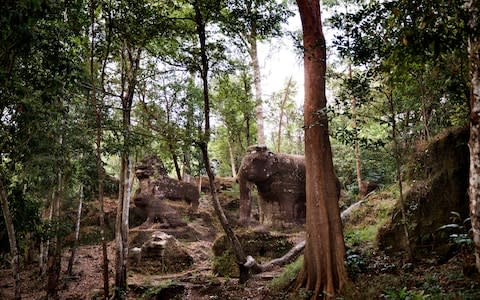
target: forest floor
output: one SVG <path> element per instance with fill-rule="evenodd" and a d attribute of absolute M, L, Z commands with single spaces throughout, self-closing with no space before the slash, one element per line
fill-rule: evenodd
<path fill-rule="evenodd" d="M 374 238 L 378 223 L 384 220 L 385 211 L 393 205 L 391 200 L 386 199 L 385 193 L 380 193 L 369 198 L 355 215 L 354 226 L 347 226 L 345 236 L 347 247 L 347 264 L 351 281 L 350 288 L 341 299 L 480 299 L 480 277 L 474 266 L 473 248 L 469 246 L 460 248 L 446 259 L 441 259 L 434 257 L 420 259 L 409 263 L 400 255 L 391 257 L 385 254 L 376 247 Z M 254 275 L 246 284 L 239 284 L 237 278 L 219 277 L 212 272 L 212 241 L 199 240 L 192 242 L 181 242 L 195 261 L 193 266 L 187 270 L 179 273 L 159 274 L 148 274 L 129 271 L 128 276 L 128 299 L 200 299 L 304 299 L 309 293 L 302 291 L 294 294 L 287 288 L 292 286 L 301 261 L 275 271 Z M 60 299 L 101 299 L 103 283 L 101 265 L 102 253 L 100 245 L 85 245 L 78 248 L 72 276 L 62 275 L 59 288 Z M 21 272 L 23 299 L 43 299 L 45 282 L 39 274 L 37 265 L 29 265 Z M 13 291 L 13 282 L 10 269 L 0 269 L 0 299 L 12 299 Z M 110 273 L 110 285 L 113 285 L 114 277 L 113 264 L 114 256 L 114 243 L 109 242 Z M 66 266 L 70 252 L 65 250 L 62 260 L 62 274 L 65 274 Z M 296 242 L 300 239 L 302 233 L 291 235 Z"/>

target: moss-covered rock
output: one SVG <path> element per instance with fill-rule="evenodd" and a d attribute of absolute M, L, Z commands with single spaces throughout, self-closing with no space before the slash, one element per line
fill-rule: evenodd
<path fill-rule="evenodd" d="M 129 252 L 129 260 L 130 264 L 135 271 L 143 273 L 163 273 L 180 272 L 190 267 L 193 263 L 193 259 L 175 238 L 172 236 L 160 231 L 156 231 L 149 234 L 149 238 L 142 243 L 146 238 L 144 234 L 137 235 L 135 242 L 143 244 L 139 247 L 132 247 Z"/>
<path fill-rule="evenodd" d="M 250 255 L 254 257 L 259 261 L 265 261 L 280 257 L 287 253 L 294 245 L 288 239 L 286 235 L 282 234 L 272 234 L 268 232 L 261 232 L 250 231 L 237 234 L 239 240 L 246 255 Z M 215 256 L 213 269 L 218 275 L 228 277 L 239 277 L 238 269 L 230 241 L 223 235 L 214 242 L 213 248 L 213 252 Z"/>
<path fill-rule="evenodd" d="M 407 221 L 411 245 L 415 255 L 420 255 L 424 253 L 430 255 L 435 252 L 437 248 L 448 243 L 448 235 L 438 229 L 443 225 L 451 223 L 450 217 L 452 211 L 459 213 L 464 218 L 468 217 L 468 193 L 469 152 L 467 144 L 469 131 L 467 127 L 448 131 L 435 138 L 433 142 L 418 151 L 415 155 L 413 161 L 408 164 L 406 176 L 409 180 L 409 185 L 404 196 Z M 398 203 L 393 211 L 391 219 L 385 226 L 381 228 L 377 236 L 379 247 L 391 252 L 405 251 L 407 245 L 400 210 L 400 204 Z"/>

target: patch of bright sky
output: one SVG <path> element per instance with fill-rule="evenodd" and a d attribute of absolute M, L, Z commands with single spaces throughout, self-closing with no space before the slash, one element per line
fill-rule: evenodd
<path fill-rule="evenodd" d="M 286 36 L 259 43 L 258 49 L 259 63 L 261 68 L 262 92 L 262 99 L 269 99 L 273 93 L 280 92 L 284 89 L 287 82 L 291 75 L 296 84 L 297 92 L 295 99 L 297 105 L 303 107 L 304 97 L 304 84 L 303 57 L 298 51 L 291 36 L 287 35 Z M 295 7 L 295 15 L 290 18 L 286 27 L 289 32 L 301 32 L 301 19 Z M 333 39 L 333 33 L 323 23 L 323 29 L 326 39 L 327 47 Z M 331 14 L 329 11 L 322 11 L 322 19 Z M 331 97 L 331 92 L 326 90 L 327 99 Z"/>
<path fill-rule="evenodd" d="M 288 35 L 281 38 L 277 38 L 264 42 L 259 43 L 258 49 L 259 61 L 261 69 L 262 98 L 266 99 L 270 98 L 272 94 L 283 90 L 290 76 L 296 82 L 297 92 L 295 99 L 298 105 L 303 105 L 304 86 L 303 65 L 303 59 L 296 51 L 293 39 Z M 289 19 L 287 29 L 292 32 L 301 30 L 301 19 L 297 13 Z"/>

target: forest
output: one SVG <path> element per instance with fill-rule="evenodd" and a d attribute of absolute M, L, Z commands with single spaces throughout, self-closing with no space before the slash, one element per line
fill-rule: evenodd
<path fill-rule="evenodd" d="M 480 0 L 295 0 L 5 0 L 0 3 L 0 243 L 0 299 L 480 299 Z M 274 91 L 266 71 L 269 57 L 279 56 L 278 48 L 288 48 L 304 73 L 296 75 L 290 62 L 281 65 Z"/>

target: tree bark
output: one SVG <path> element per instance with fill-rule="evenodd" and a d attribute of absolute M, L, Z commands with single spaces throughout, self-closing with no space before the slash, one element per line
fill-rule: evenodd
<path fill-rule="evenodd" d="M 280 111 L 278 127 L 277 147 L 276 151 L 278 152 L 276 153 L 281 153 L 281 140 L 283 117 L 285 113 L 285 107 L 290 95 L 290 93 L 292 82 L 292 76 L 291 76 L 288 81 L 286 86 L 285 89 L 284 95 L 280 104 Z"/>
<path fill-rule="evenodd" d="M 21 299 L 21 291 L 20 268 L 20 263 L 16 237 L 15 232 L 12 215 L 10 211 L 8 202 L 7 193 L 4 186 L 3 180 L 3 176 L 4 175 L 0 174 L 0 201 L 7 231 L 9 240 L 10 252 L 12 257 L 11 264 L 12 270 L 12 274 L 14 281 L 14 299 Z"/>
<path fill-rule="evenodd" d="M 322 27 L 319 0 L 297 0 L 302 23 L 304 47 L 304 65 L 305 87 L 304 116 L 306 175 L 306 242 L 303 267 L 297 278 L 297 289 L 304 288 L 312 293 L 311 299 L 330 299 L 340 292 L 348 279 L 344 263 L 345 247 L 343 237 L 342 225 L 338 203 L 338 197 L 328 132 L 328 120 L 326 112 L 325 78 L 326 68 L 326 47 Z"/>
<path fill-rule="evenodd" d="M 125 242 L 128 238 L 128 231 L 125 231 L 125 221 L 127 221 L 127 228 L 128 226 L 128 220 L 124 220 L 124 208 L 127 203 L 126 194 L 127 184 L 128 186 L 127 172 L 129 160 L 128 155 L 122 154 L 121 161 L 119 192 L 116 220 L 115 233 L 116 254 L 115 269 L 115 299 L 126 299 L 127 281 L 127 271 L 126 260 L 128 248 L 125 250 Z"/>
<path fill-rule="evenodd" d="M 128 149 L 128 142 L 125 141 L 121 161 L 119 192 L 119 196 L 116 219 L 116 251 L 115 296 L 116 299 L 125 299 L 127 288 L 127 269 L 128 247 L 128 222 L 130 195 L 130 175 L 131 163 Z M 128 140 L 130 119 L 129 110 L 124 110 L 124 124 L 126 132 L 125 139 Z"/>
<path fill-rule="evenodd" d="M 405 244 L 407 252 L 407 258 L 410 262 L 413 258 L 413 254 L 410 242 L 409 236 L 409 232 L 407 224 L 406 211 L 404 198 L 403 191 L 403 183 L 401 171 L 402 159 L 400 146 L 398 142 L 397 135 L 397 126 L 396 117 L 397 117 L 395 108 L 394 103 L 393 96 L 391 94 L 387 95 L 391 113 L 390 120 L 392 128 L 392 138 L 394 145 L 394 150 L 396 170 L 396 174 L 398 182 L 399 187 L 400 201 L 400 206 L 402 221 L 402 225 L 404 230 Z"/>
<path fill-rule="evenodd" d="M 178 162 L 179 160 L 174 147 L 171 143 L 172 141 L 172 140 L 169 136 L 168 141 L 168 147 L 171 154 L 173 163 L 174 163 L 174 167 L 176 172 L 177 178 L 180 181 L 182 181 L 182 175 L 180 166 Z"/>
<path fill-rule="evenodd" d="M 49 236 L 45 241 L 43 236 L 41 236 L 40 248 L 39 263 L 40 272 L 41 276 L 45 276 L 47 269 L 47 262 L 49 250 L 50 240 Z M 51 224 L 53 217 L 53 211 L 54 209 L 53 202 L 55 191 L 49 191 L 46 201 L 45 206 L 46 207 L 43 213 L 43 220 L 47 219 L 48 224 Z M 48 211 L 48 217 L 47 214 L 47 209 Z"/>
<path fill-rule="evenodd" d="M 96 34 L 95 27 L 96 19 L 95 17 L 96 1 L 91 0 L 89 13 L 90 13 L 91 32 L 90 53 L 90 82 L 92 87 L 91 94 L 92 107 L 95 118 L 96 131 L 95 142 L 95 153 L 97 177 L 98 197 L 99 209 L 100 236 L 102 247 L 102 266 L 104 299 L 108 299 L 109 295 L 109 264 L 107 248 L 107 242 L 105 238 L 105 223 L 104 200 L 104 172 L 102 158 L 102 144 L 101 144 L 103 133 L 102 125 L 103 95 L 98 98 L 97 93 L 96 69 L 95 66 Z M 100 86 L 102 91 L 104 90 L 105 70 L 110 52 L 110 48 L 112 31 L 111 10 L 107 9 L 106 35 L 106 46 L 103 58 L 100 76 Z"/>
<path fill-rule="evenodd" d="M 267 272 L 273 270 L 277 266 L 282 266 L 288 263 L 290 263 L 298 257 L 305 248 L 305 241 L 302 241 L 296 245 L 291 249 L 283 256 L 279 258 L 275 259 L 263 264 L 258 264 L 252 256 L 248 256 L 245 265 L 246 267 L 252 269 L 253 273 L 258 273 Z"/>
<path fill-rule="evenodd" d="M 230 161 L 231 169 L 232 173 L 232 177 L 234 178 L 238 175 L 237 174 L 235 163 L 235 158 L 233 153 L 232 144 L 228 138 L 227 139 L 228 146 Z"/>
<path fill-rule="evenodd" d="M 250 34 L 248 39 L 250 46 L 249 52 L 251 59 L 251 64 L 253 69 L 254 85 L 255 89 L 256 109 L 257 138 L 257 144 L 265 145 L 264 120 L 263 109 L 263 105 L 261 83 L 261 75 L 258 56 L 257 41 L 257 34 L 256 30 L 255 22 L 253 22 Z"/>
<path fill-rule="evenodd" d="M 130 151 L 131 133 L 131 113 L 134 93 L 137 82 L 137 73 L 140 65 L 141 47 L 135 50 L 128 48 L 125 40 L 122 49 L 122 94 L 121 98 L 122 102 L 122 113 L 123 144 L 121 156 L 121 164 L 119 190 L 119 195 L 116 219 L 116 239 L 115 292 L 115 299 L 125 299 L 127 291 L 127 269 L 128 247 L 128 228 L 129 208 L 131 189 L 130 177 L 131 169 Z"/>
<path fill-rule="evenodd" d="M 76 249 L 78 246 L 79 235 L 80 229 L 81 218 L 83 202 L 84 195 L 83 190 L 83 184 L 80 184 L 79 197 L 79 203 L 77 211 L 77 217 L 75 231 L 75 236 L 74 243 L 71 249 L 71 256 L 70 256 L 67 268 L 67 273 L 70 277 L 71 276 L 73 272 L 73 265 L 75 258 Z"/>
<path fill-rule="evenodd" d="M 62 244 L 60 238 L 60 207 L 61 199 L 63 196 L 63 191 L 64 179 L 62 173 L 58 173 L 58 188 L 53 199 L 52 206 L 53 206 L 54 226 L 52 227 L 54 230 L 54 237 L 50 242 L 50 246 L 48 259 L 47 264 L 47 286 L 46 284 L 47 299 L 58 299 L 58 284 L 61 266 L 61 258 Z M 61 144 L 63 141 L 61 138 Z"/>
<path fill-rule="evenodd" d="M 470 97 L 470 132 L 469 143 L 470 157 L 469 186 L 470 212 L 473 234 L 473 239 L 475 248 L 476 266 L 480 272 L 480 34 L 479 30 L 480 22 L 480 0 L 470 0 L 467 7 L 470 17 L 468 24 L 469 33 L 468 40 L 468 46 L 470 65 L 471 86 Z"/>
<path fill-rule="evenodd" d="M 194 0 L 195 19 L 196 27 L 200 45 L 201 59 L 201 70 L 200 70 L 203 86 L 204 111 L 205 123 L 204 125 L 203 140 L 198 143 L 202 152 L 202 156 L 209 182 L 209 186 L 212 199 L 212 204 L 219 220 L 226 235 L 233 247 L 234 255 L 235 255 L 240 275 L 239 282 L 243 283 L 247 281 L 249 277 L 249 269 L 243 265 L 246 263 L 246 256 L 238 239 L 230 225 L 224 213 L 219 201 L 214 181 L 214 175 L 211 168 L 208 152 L 208 145 L 210 138 L 210 106 L 208 78 L 209 63 L 208 60 L 206 42 L 206 33 L 205 29 L 206 23 L 200 9 L 199 2 Z"/>

